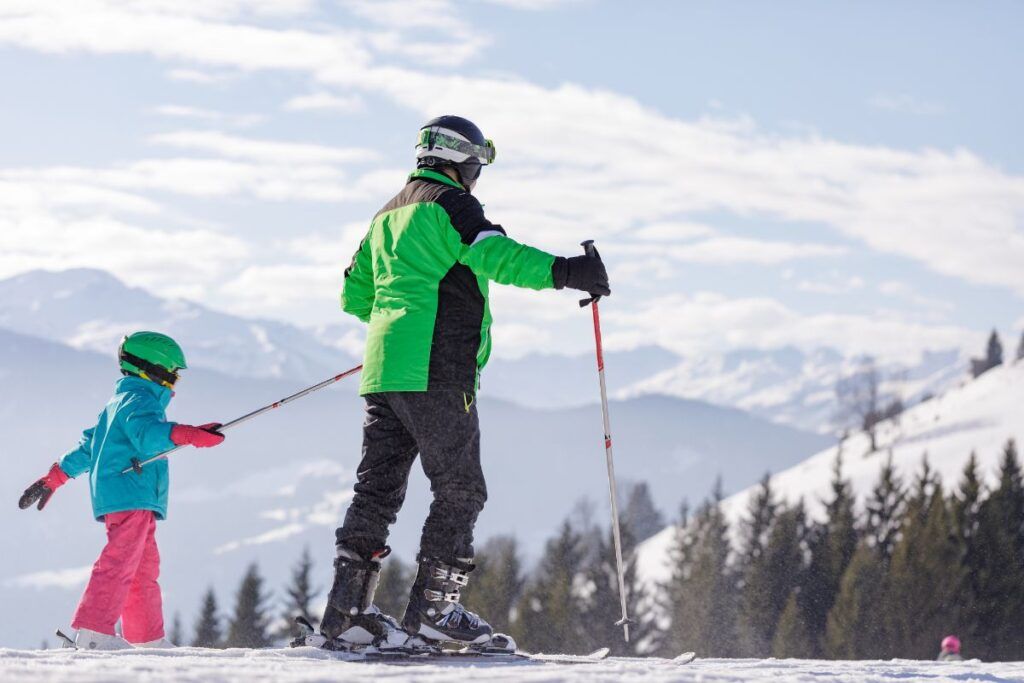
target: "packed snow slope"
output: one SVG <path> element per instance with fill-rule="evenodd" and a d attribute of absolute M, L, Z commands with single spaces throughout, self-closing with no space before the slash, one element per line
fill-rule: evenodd
<path fill-rule="evenodd" d="M 994 369 L 939 396 L 909 409 L 896 421 L 884 422 L 878 429 L 878 450 L 871 453 L 867 434 L 858 434 L 846 440 L 841 447 L 844 478 L 849 480 L 860 504 L 876 482 L 886 458 L 891 456 L 898 472 L 906 483 L 912 482 L 915 472 L 920 470 L 925 454 L 932 469 L 939 474 L 947 490 L 957 485 L 970 453 L 976 453 L 984 480 L 990 485 L 995 483 L 1004 445 L 1011 437 L 1024 447 L 1024 360 Z M 839 447 L 835 445 L 772 477 L 772 485 L 779 497 L 791 503 L 803 499 L 811 517 L 821 519 Z M 663 581 L 671 571 L 667 561 L 675 530 L 669 527 L 640 546 L 639 570 L 647 581 Z M 725 499 L 722 506 L 735 531 L 738 519 L 744 516 L 757 489 L 756 484 Z"/>
<path fill-rule="evenodd" d="M 338 309 L 337 322 L 312 331 L 279 321 L 239 317 L 186 300 L 161 298 L 139 288 L 130 287 L 102 269 L 73 269 L 62 271 L 33 270 L 0 281 L 0 327 L 107 355 L 127 329 L 154 329 L 171 334 L 185 345 L 191 365 L 237 376 L 288 379 L 309 384 L 357 363 L 362 351 L 363 325 Z M 836 379 L 852 370 L 858 360 L 826 348 L 803 350 L 794 348 L 742 349 L 683 357 L 655 345 L 623 350 L 609 349 L 606 355 L 609 393 L 618 399 L 646 395 L 668 395 L 740 409 L 774 422 L 817 433 L 828 429 Z M 594 354 L 532 353 L 515 358 L 501 356 L 516 351 L 502 337 L 500 312 L 495 333 L 495 353 L 484 376 L 485 394 L 535 408 L 563 408 L 596 402 Z M 886 387 L 912 402 L 927 392 L 938 393 L 961 375 L 968 362 L 963 349 L 933 349 L 908 362 L 882 364 Z M 331 305 L 338 299 L 336 291 L 310 292 Z M 580 326 L 589 326 L 589 318 L 569 301 L 569 310 L 580 316 Z"/>
<path fill-rule="evenodd" d="M 230 610 L 237 585 L 248 563 L 256 561 L 277 597 L 304 545 L 314 553 L 316 585 L 330 584 L 333 532 L 345 513 L 359 456 L 363 405 L 351 380 L 238 427 L 216 450 L 186 449 L 172 456 L 169 518 L 158 526 L 166 617 L 181 611 L 189 631 L 203 591 L 213 584 L 224 608 Z M 0 486 L 0 599 L 7 617 L 0 619 L 0 646 L 35 647 L 67 623 L 103 541 L 103 527 L 90 519 L 87 481 L 74 479 L 58 492 L 44 511 L 18 509 L 14 503 L 22 491 L 78 440 L 82 429 L 93 424 L 119 376 L 113 354 L 99 354 L 0 329 L 0 430 L 4 463 Z M 528 557 L 536 557 L 545 542 L 582 496 L 597 502 L 598 522 L 605 519 L 607 485 L 599 406 L 555 410 L 534 410 L 482 397 L 483 462 L 490 497 L 476 528 L 480 541 L 499 533 L 515 533 Z M 823 438 L 766 422 L 740 411 L 666 397 L 645 397 L 614 403 L 619 475 L 624 479 L 649 481 L 657 505 L 674 510 L 682 496 L 701 496 L 720 472 L 735 489 L 757 480 L 766 461 L 786 466 L 823 447 Z M 171 420 L 196 423 L 233 418 L 302 388 L 296 381 L 235 377 L 198 368 L 186 370 L 167 412 Z M 414 466 L 408 499 L 390 541 L 398 557 L 411 561 L 429 500 L 429 488 L 419 468 Z M 750 437 L 758 443 L 757 458 L 750 459 Z"/>
<path fill-rule="evenodd" d="M 391 682 L 448 683 L 453 680 L 470 680 L 580 683 L 638 681 L 649 683 L 697 681 L 704 683 L 772 680 L 778 683 L 816 681 L 839 683 L 891 683 L 926 680 L 930 683 L 962 683 L 969 681 L 1008 683 L 1024 681 L 1024 663 L 983 663 L 976 660 L 958 663 L 897 660 L 885 661 L 733 660 L 711 659 L 678 665 L 668 660 L 612 658 L 601 662 L 569 665 L 549 663 L 519 662 L 511 664 L 482 661 L 454 663 L 356 663 L 336 661 L 329 653 L 304 648 L 291 650 L 240 650 L 212 651 L 193 647 L 167 651 L 100 653 L 61 651 L 0 650 L 0 679 L 8 683 L 53 683 L 70 680 L 81 683 L 150 681 L 184 683 L 294 683 L 314 681 L 374 680 Z"/>

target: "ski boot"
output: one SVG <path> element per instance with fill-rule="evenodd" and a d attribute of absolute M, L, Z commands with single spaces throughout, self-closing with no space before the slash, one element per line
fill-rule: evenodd
<path fill-rule="evenodd" d="M 391 552 L 389 547 L 370 553 L 368 557 L 361 555 L 349 547 L 338 544 L 334 583 L 329 595 L 325 613 L 320 625 L 320 632 L 324 640 L 323 647 L 336 650 L 353 650 L 371 648 L 382 650 L 402 647 L 408 637 L 394 618 L 381 612 L 372 602 L 378 582 L 381 560 Z"/>
<path fill-rule="evenodd" d="M 438 647 L 437 643 L 452 642 L 465 645 L 470 652 L 515 652 L 515 644 L 510 637 L 493 633 L 492 627 L 476 614 L 464 608 L 460 603 L 460 589 L 468 584 L 468 574 L 475 568 L 470 559 L 457 559 L 453 565 L 434 558 L 427 558 L 420 556 L 417 575 L 403 620 L 402 626 L 410 636 L 410 646 Z"/>
<path fill-rule="evenodd" d="M 106 634 L 93 631 L 89 629 L 82 628 L 78 630 L 74 643 L 75 648 L 81 650 L 98 650 L 102 651 L 125 650 L 133 649 L 133 646 L 127 641 L 115 634 Z"/>

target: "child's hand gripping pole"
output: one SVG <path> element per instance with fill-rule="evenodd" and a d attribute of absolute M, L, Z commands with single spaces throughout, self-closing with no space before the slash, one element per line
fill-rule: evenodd
<path fill-rule="evenodd" d="M 629 619 L 628 613 L 618 509 L 616 479 L 614 473 L 611 431 L 604 366 L 603 350 L 598 303 L 602 295 L 594 294 L 580 301 L 580 307 L 591 306 L 593 318 L 596 352 L 604 427 L 604 438 L 608 476 L 613 538 L 621 611 L 622 618 L 615 624 L 623 626 L 625 642 L 629 642 L 629 624 L 633 622 Z M 582 244 L 586 256 L 601 259 L 592 240 L 586 240 Z"/>
<path fill-rule="evenodd" d="M 345 378 L 361 371 L 362 365 L 353 368 L 321 382 L 306 388 L 294 394 L 235 419 L 224 424 L 212 423 L 198 427 L 179 425 L 175 428 L 186 427 L 190 430 L 181 433 L 182 442 L 172 439 L 177 446 L 160 454 L 145 460 L 131 459 L 131 466 L 121 471 L 123 475 L 132 472 L 140 475 L 145 466 L 155 461 L 166 458 L 172 453 L 184 446 L 189 444 L 199 447 L 205 447 L 217 445 L 224 439 L 223 432 L 229 429 L 316 391 L 331 385 Z"/>

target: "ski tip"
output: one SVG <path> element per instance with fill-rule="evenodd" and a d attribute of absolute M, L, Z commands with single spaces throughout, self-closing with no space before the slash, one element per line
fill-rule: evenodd
<path fill-rule="evenodd" d="M 695 652 L 687 652 L 679 655 L 672 660 L 674 663 L 681 664 L 686 664 L 691 662 L 695 660 L 697 656 Z"/>
<path fill-rule="evenodd" d="M 610 649 L 606 647 L 601 647 L 585 656 L 589 659 L 603 659 L 607 657 L 610 653 Z"/>
<path fill-rule="evenodd" d="M 55 634 L 61 642 L 61 647 L 66 648 L 77 649 L 73 639 L 66 635 L 60 628 L 55 630 Z"/>

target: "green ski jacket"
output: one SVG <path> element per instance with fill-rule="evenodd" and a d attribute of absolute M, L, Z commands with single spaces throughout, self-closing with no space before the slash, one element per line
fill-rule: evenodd
<path fill-rule="evenodd" d="M 343 310 L 369 324 L 360 394 L 398 391 L 459 390 L 473 395 L 479 386 L 479 375 L 491 352 L 488 280 L 539 290 L 554 287 L 552 268 L 556 257 L 508 238 L 500 225 L 489 223 L 478 200 L 448 176 L 423 168 L 412 173 L 404 189 L 378 212 L 345 273 L 341 302 Z"/>

